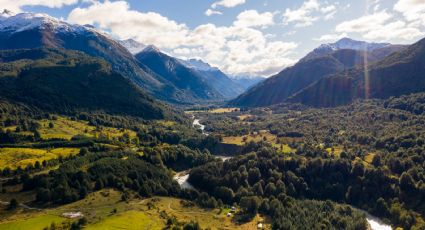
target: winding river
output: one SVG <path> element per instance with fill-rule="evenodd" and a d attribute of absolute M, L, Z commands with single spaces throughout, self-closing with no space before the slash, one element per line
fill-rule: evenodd
<path fill-rule="evenodd" d="M 371 230 L 392 230 L 392 228 L 390 225 L 386 224 L 378 218 L 373 216 L 366 212 L 362 210 L 358 210 L 365 213 L 367 222 L 369 223 L 370 227 Z M 192 189 L 194 188 L 188 181 L 190 170 L 186 170 L 186 171 L 179 172 L 174 176 L 174 180 L 175 180 L 180 184 L 181 188 L 188 189 Z M 204 135 L 208 135 L 209 134 L 204 131 L 206 125 L 201 124 L 199 119 L 198 118 L 197 120 L 195 116 L 193 116 L 194 121 L 193 122 L 193 127 L 197 127 L 201 130 Z M 216 156 L 216 157 L 222 159 L 223 161 L 227 161 L 233 157 L 225 156 Z"/>

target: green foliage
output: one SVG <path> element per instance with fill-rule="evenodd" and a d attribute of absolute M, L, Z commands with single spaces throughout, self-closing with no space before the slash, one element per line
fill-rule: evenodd
<path fill-rule="evenodd" d="M 7 61 L 0 64 L 0 85 L 2 89 L 0 96 L 8 100 L 23 103 L 49 111 L 61 113 L 80 111 L 104 111 L 115 114 L 139 116 L 146 119 L 161 119 L 167 117 L 173 118 L 175 114 L 168 106 L 156 101 L 119 74 L 112 72 L 110 67 L 105 61 L 87 56 L 80 52 L 50 49 L 31 49 L 29 50 L 9 50 L 0 52 L 0 59 Z M 23 55 L 30 59 L 20 59 Z"/>

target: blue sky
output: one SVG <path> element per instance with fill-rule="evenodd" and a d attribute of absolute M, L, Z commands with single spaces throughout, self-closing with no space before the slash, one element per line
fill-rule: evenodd
<path fill-rule="evenodd" d="M 354 1 L 340 0 L 336 1 L 326 0 L 168 0 L 106 0 L 0 0 L 0 6 L 19 12 L 32 12 L 45 13 L 72 23 L 83 24 L 91 24 L 119 39 L 131 38 L 145 44 L 153 44 L 171 55 L 183 58 L 200 58 L 222 69 L 229 74 L 242 75 L 271 75 L 284 68 L 291 65 L 308 52 L 323 43 L 333 42 L 342 37 L 349 37 L 360 40 L 410 44 L 425 36 L 425 1 L 419 0 L 358 0 Z"/>

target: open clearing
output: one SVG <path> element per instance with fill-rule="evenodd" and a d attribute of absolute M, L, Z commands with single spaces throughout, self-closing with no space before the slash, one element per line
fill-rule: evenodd
<path fill-rule="evenodd" d="M 109 139 L 114 138 L 121 137 L 125 134 L 132 138 L 136 137 L 137 135 L 135 131 L 124 129 L 120 129 L 108 127 L 98 127 L 92 126 L 86 121 L 79 121 L 72 120 L 66 117 L 59 116 L 55 119 L 48 120 L 46 119 L 39 121 L 41 127 L 39 131 L 43 139 L 64 139 L 69 140 L 76 135 L 84 135 L 88 137 L 104 137 Z M 48 125 L 53 124 L 53 127 Z"/>
<path fill-rule="evenodd" d="M 243 145 L 252 141 L 255 142 L 265 141 L 271 144 L 281 152 L 284 153 L 292 153 L 296 151 L 296 150 L 291 148 L 289 145 L 284 142 L 284 138 L 279 138 L 275 135 L 265 130 L 263 130 L 259 132 L 254 132 L 253 134 L 238 136 L 231 136 L 223 137 L 223 143 L 230 144 L 239 145 Z"/>
<path fill-rule="evenodd" d="M 65 218 L 53 215 L 43 214 L 40 215 L 28 215 L 28 217 L 23 216 L 18 219 L 12 220 L 2 223 L 0 223 L 0 229 L 5 230 L 29 230 L 33 229 L 36 230 L 41 230 L 45 227 L 47 227 L 51 225 L 51 223 L 55 223 L 57 225 L 67 220 Z"/>
<path fill-rule="evenodd" d="M 3 169 L 7 167 L 11 169 L 15 169 L 20 166 L 20 167 L 24 168 L 29 165 L 33 165 L 37 162 L 42 163 L 45 159 L 46 161 L 59 158 L 60 156 L 67 157 L 71 155 L 75 155 L 79 153 L 79 148 L 66 148 L 46 149 L 24 148 L 0 148 L 0 169 Z"/>
<path fill-rule="evenodd" d="M 216 229 L 233 229 L 252 230 L 257 229 L 257 222 L 264 221 L 266 228 L 270 229 L 270 219 L 258 216 L 255 217 L 251 222 L 240 225 L 232 221 L 232 217 L 227 217 L 226 215 L 229 209 L 203 209 L 196 206 L 189 205 L 181 199 L 166 197 L 156 197 L 148 199 L 142 199 L 134 198 L 127 202 L 121 201 L 121 192 L 109 189 L 89 194 L 85 199 L 66 205 L 41 211 L 27 211 L 19 212 L 11 216 L 0 216 L 0 229 L 12 229 L 39 230 L 49 226 L 53 222 L 58 225 L 64 222 L 76 221 L 76 219 L 67 219 L 60 216 L 66 212 L 82 212 L 87 219 L 88 223 L 85 229 L 125 229 L 129 230 L 144 229 L 163 229 L 166 225 L 167 220 L 165 216 L 169 217 L 174 216 L 180 223 L 184 223 L 192 221 L 197 221 L 203 229 L 207 228 Z"/>
<path fill-rule="evenodd" d="M 241 110 L 238 108 L 216 108 L 218 109 L 214 109 L 207 111 L 210 113 L 224 113 L 237 112 Z"/>

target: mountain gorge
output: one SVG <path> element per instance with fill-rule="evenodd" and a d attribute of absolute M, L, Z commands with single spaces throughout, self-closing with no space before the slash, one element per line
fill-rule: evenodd
<path fill-rule="evenodd" d="M 200 73 L 201 77 L 207 81 L 212 87 L 223 95 L 225 99 L 232 99 L 236 97 L 240 94 L 245 90 L 243 86 L 229 77 L 219 69 L 215 67 L 211 67 L 209 64 L 197 59 L 190 59 L 188 60 L 180 60 L 185 66 L 194 70 Z"/>
<path fill-rule="evenodd" d="M 199 102 L 203 100 L 223 100 L 223 95 L 208 84 L 207 80 L 197 71 L 187 67 L 178 60 L 162 52 L 157 48 L 151 45 L 147 47 L 141 52 L 136 54 L 135 57 L 139 62 L 146 66 L 156 74 L 158 80 L 169 87 L 164 89 L 165 92 L 169 92 L 170 96 L 184 102 Z"/>

